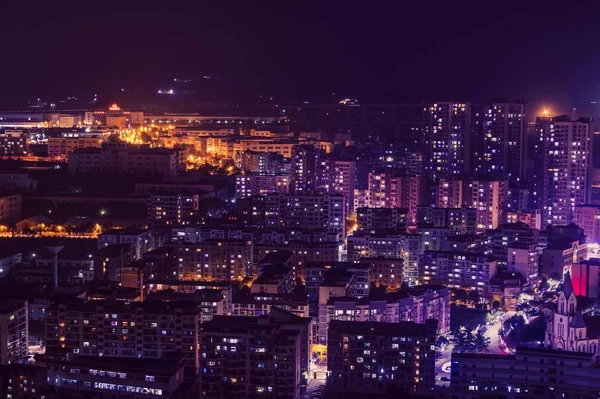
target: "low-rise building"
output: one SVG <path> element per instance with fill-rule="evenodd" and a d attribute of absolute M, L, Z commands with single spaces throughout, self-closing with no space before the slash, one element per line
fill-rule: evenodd
<path fill-rule="evenodd" d="M 163 148 L 145 148 L 129 146 L 125 147 L 87 148 L 77 149 L 69 155 L 68 163 L 70 173 L 77 174 L 81 174 L 99 172 L 108 172 L 141 175 L 175 176 L 178 170 L 177 151 Z"/>
<path fill-rule="evenodd" d="M 86 395 L 90 397 L 106 399 L 117 397 L 122 398 L 135 398 L 139 397 L 156 398 L 177 397 L 184 394 L 184 360 L 182 355 L 152 359 L 89 356 L 58 354 L 45 354 L 35 356 L 36 364 L 45 368 L 47 376 L 47 383 L 54 387 L 58 397 L 72 397 L 71 395 Z"/>
<path fill-rule="evenodd" d="M 133 250 L 135 254 L 135 259 L 141 259 L 143 254 L 153 249 L 151 231 L 146 229 L 128 228 L 122 229 L 113 229 L 103 233 L 98 236 L 98 248 L 100 249 L 109 245 L 118 244 L 131 244 Z"/>
<path fill-rule="evenodd" d="M 378 287 L 383 286 L 390 292 L 398 290 L 401 286 L 403 281 L 403 258 L 370 257 L 360 258 L 359 263 L 367 265 L 370 271 L 370 283 Z"/>
<path fill-rule="evenodd" d="M 67 157 L 77 149 L 92 148 L 101 148 L 104 139 L 101 134 L 89 135 L 84 136 L 78 133 L 71 133 L 72 136 L 65 135 L 58 137 L 48 137 L 48 156 L 53 157 Z"/>
<path fill-rule="evenodd" d="M 0 133 L 0 156 L 14 156 L 23 155 L 27 153 L 27 137 L 22 130 L 9 130 L 7 129 Z"/>
<path fill-rule="evenodd" d="M 9 223 L 17 221 L 21 218 L 22 210 L 22 199 L 21 194 L 7 194 L 5 195 L 0 195 L 0 223 Z"/>

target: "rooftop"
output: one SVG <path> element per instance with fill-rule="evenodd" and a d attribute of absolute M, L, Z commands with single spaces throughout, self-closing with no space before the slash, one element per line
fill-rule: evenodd
<path fill-rule="evenodd" d="M 147 358 L 132 358 L 97 356 L 78 356 L 58 354 L 46 354 L 44 355 L 36 355 L 35 360 L 40 363 L 61 364 L 66 364 L 70 366 L 75 366 L 106 369 L 122 372 L 128 372 L 144 374 L 152 374 L 167 377 L 171 377 L 183 367 L 184 363 L 183 355 L 174 355 L 157 359 Z"/>
<path fill-rule="evenodd" d="M 346 334 L 382 335 L 385 336 L 416 336 L 435 335 L 438 323 L 437 320 L 427 319 L 424 324 L 420 324 L 406 321 L 397 323 L 343 321 L 336 320 L 332 320 L 329 327 L 330 332 L 334 331 Z"/>
<path fill-rule="evenodd" d="M 279 265 L 279 264 L 283 265 L 293 257 L 294 253 L 288 250 L 279 250 L 270 252 L 266 255 L 260 260 L 259 265 L 264 264 L 275 264 Z"/>

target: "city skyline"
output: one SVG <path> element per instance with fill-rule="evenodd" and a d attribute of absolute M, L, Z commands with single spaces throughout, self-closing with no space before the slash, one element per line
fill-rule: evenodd
<path fill-rule="evenodd" d="M 86 4 L 69 10 L 7 7 L 0 31 L 0 45 L 6 57 L 0 76 L 0 202 L 0 397 L 9 399 L 118 398 L 298 399 L 475 398 L 600 398 L 600 132 L 597 127 L 600 87 L 595 83 L 600 3 L 345 3 L 304 1 L 254 4 L 241 2 L 95 10 Z"/>
<path fill-rule="evenodd" d="M 7 64 L 1 88 L 12 95 L 4 100 L 21 105 L 40 97 L 58 101 L 73 96 L 85 96 L 92 100 L 94 94 L 101 93 L 101 100 L 116 101 L 117 94 L 130 92 L 132 97 L 146 97 L 162 89 L 168 92 L 191 80 L 193 88 L 202 99 L 246 100 L 251 103 L 256 95 L 274 95 L 278 98 L 294 98 L 300 101 L 327 101 L 333 93 L 346 97 L 356 97 L 365 103 L 440 100 L 482 101 L 497 98 L 526 99 L 540 107 L 547 104 L 564 114 L 575 107 L 589 114 L 600 95 L 592 73 L 599 59 L 588 49 L 593 42 L 598 5 L 588 2 L 553 7 L 548 3 L 530 2 L 517 8 L 507 7 L 488 12 L 484 5 L 438 5 L 439 10 L 432 14 L 420 5 L 383 5 L 372 10 L 304 2 L 279 4 L 263 8 L 236 3 L 239 12 L 232 13 L 225 5 L 193 6 L 189 10 L 115 9 L 101 16 L 74 9 L 50 11 L 31 10 L 27 25 L 9 19 L 2 28 L 6 33 L 3 43 L 5 50 L 23 61 Z M 57 48 L 35 44 L 44 35 L 61 44 Z M 60 67 L 46 65 L 43 59 L 49 57 L 61 57 L 66 60 Z M 570 54 L 559 63 L 552 61 L 557 54 Z M 9 16 L 20 10 L 8 8 Z M 247 27 L 246 21 L 256 21 Z"/>

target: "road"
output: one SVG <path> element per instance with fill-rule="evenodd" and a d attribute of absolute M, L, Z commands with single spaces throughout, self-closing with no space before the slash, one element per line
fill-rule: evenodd
<path fill-rule="evenodd" d="M 497 321 L 487 326 L 484 335 L 490 339 L 490 344 L 487 348 L 491 354 L 499 354 L 506 355 L 503 349 L 499 332 L 502 326 L 503 321 L 513 316 L 516 312 L 512 311 L 504 313 L 502 317 Z M 449 344 L 443 351 L 436 351 L 436 385 L 448 386 L 450 381 L 441 381 L 441 378 L 447 377 L 446 378 L 450 379 L 451 375 L 443 369 L 445 365 L 451 362 L 451 356 L 453 345 Z"/>
<path fill-rule="evenodd" d="M 436 351 L 436 385 L 448 386 L 451 375 L 443 370 L 443 366 L 451 361 L 451 356 L 453 345 L 449 344 L 443 351 Z M 441 381 L 441 378 L 445 378 L 444 377 L 448 378 L 448 381 Z"/>
<path fill-rule="evenodd" d="M 502 317 L 498 321 L 493 323 L 486 327 L 486 331 L 484 335 L 490 339 L 490 344 L 488 347 L 489 352 L 493 354 L 506 354 L 503 347 L 501 343 L 501 339 L 499 333 L 502 326 L 502 322 L 513 316 L 517 312 L 511 311 L 504 313 Z"/>

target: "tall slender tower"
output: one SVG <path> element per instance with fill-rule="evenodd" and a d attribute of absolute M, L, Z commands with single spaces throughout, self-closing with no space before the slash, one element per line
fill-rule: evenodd
<path fill-rule="evenodd" d="M 58 243 L 54 243 L 51 245 L 47 245 L 46 248 L 50 251 L 53 256 L 53 289 L 54 293 L 57 289 L 58 285 L 58 254 L 64 247 L 64 245 Z"/>

